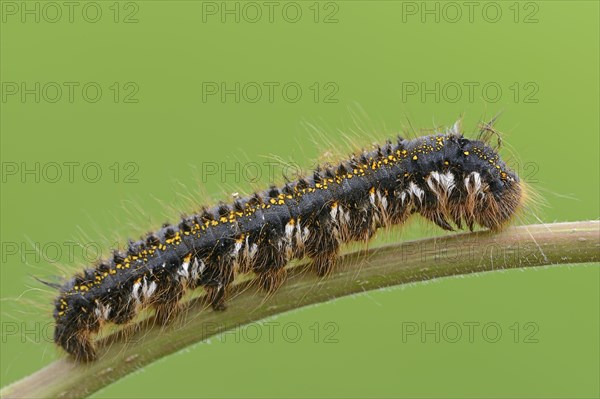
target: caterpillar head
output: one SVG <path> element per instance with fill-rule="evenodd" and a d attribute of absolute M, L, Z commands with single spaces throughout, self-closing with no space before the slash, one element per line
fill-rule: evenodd
<path fill-rule="evenodd" d="M 456 140 L 458 157 L 462 171 L 462 182 L 458 182 L 462 198 L 455 202 L 453 210 L 456 216 L 462 216 L 471 229 L 473 221 L 480 225 L 494 230 L 498 230 L 508 223 L 518 210 L 522 203 L 523 197 L 522 185 L 518 176 L 500 157 L 497 152 L 484 142 L 476 140 L 471 140 L 461 137 Z"/>

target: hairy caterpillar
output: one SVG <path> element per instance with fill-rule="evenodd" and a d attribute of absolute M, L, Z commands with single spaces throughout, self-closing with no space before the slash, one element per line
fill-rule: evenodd
<path fill-rule="evenodd" d="M 413 213 L 418 213 L 445 230 L 453 230 L 452 222 L 459 228 L 464 224 L 472 230 L 475 223 L 496 231 L 508 222 L 522 203 L 522 187 L 517 176 L 484 141 L 466 139 L 454 128 L 445 133 L 408 140 L 402 138 L 350 157 L 336 165 L 319 168 L 310 176 L 236 200 L 231 204 L 223 204 L 182 219 L 178 225 L 163 225 L 161 229 L 136 242 L 130 241 L 127 253 L 115 251 L 112 258 L 76 275 L 63 285 L 55 302 L 55 342 L 79 361 L 91 361 L 97 356 L 91 338 L 105 322 L 120 324 L 128 323 L 144 308 L 154 308 L 158 322 L 167 323 L 179 309 L 179 303 L 186 291 L 203 286 L 214 310 L 224 310 L 228 287 L 237 274 L 254 272 L 263 289 L 272 293 L 285 281 L 286 265 L 291 259 L 310 258 L 313 270 L 322 277 L 333 271 L 341 244 L 352 241 L 368 241 L 380 227 L 402 224 Z"/>

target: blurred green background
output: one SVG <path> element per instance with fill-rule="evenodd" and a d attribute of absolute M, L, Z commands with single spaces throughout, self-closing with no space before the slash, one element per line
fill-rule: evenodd
<path fill-rule="evenodd" d="M 504 134 L 503 154 L 546 203 L 528 215 L 526 221 L 573 221 L 599 218 L 599 3 L 595 1 L 486 2 L 302 1 L 292 2 L 110 1 L 61 3 L 1 1 L 1 143 L 2 173 L 1 214 L 1 386 L 13 382 L 61 355 L 51 342 L 51 294 L 30 276 L 51 277 L 85 264 L 98 250 L 137 236 L 209 200 L 269 184 L 273 155 L 307 168 L 349 134 L 365 144 L 406 129 L 452 124 L 462 113 L 467 134 L 482 119 L 503 112 L 497 126 Z M 273 334 L 265 325 L 254 325 L 171 356 L 93 395 L 101 397 L 599 397 L 599 265 L 491 273 L 365 293 L 276 317 Z M 413 222 L 402 233 L 402 239 L 441 234 L 437 228 Z M 247 182 L 260 171 L 260 183 Z M 462 336 L 453 343 L 457 324 Z M 474 325 L 473 339 L 468 339 L 469 325 Z M 379 243 L 399 237 L 380 237 Z"/>

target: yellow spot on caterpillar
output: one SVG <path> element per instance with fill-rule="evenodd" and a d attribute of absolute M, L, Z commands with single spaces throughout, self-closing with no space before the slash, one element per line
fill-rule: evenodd
<path fill-rule="evenodd" d="M 63 311 L 62 311 L 58 313 L 58 316 L 62 316 L 66 313 Z"/>
<path fill-rule="evenodd" d="M 464 151 L 464 155 L 468 155 L 467 156 L 469 155 L 469 151 Z"/>
<path fill-rule="evenodd" d="M 449 162 L 448 161 L 444 161 L 444 165 L 449 165 Z"/>
<path fill-rule="evenodd" d="M 184 262 L 189 262 L 192 256 L 191 252 L 190 254 L 186 255 L 184 258 Z"/>
<path fill-rule="evenodd" d="M 412 159 L 415 160 L 417 160 L 418 159 L 417 155 L 414 155 Z"/>
<path fill-rule="evenodd" d="M 277 201 L 276 200 L 272 198 L 269 202 L 272 204 L 276 204 Z"/>

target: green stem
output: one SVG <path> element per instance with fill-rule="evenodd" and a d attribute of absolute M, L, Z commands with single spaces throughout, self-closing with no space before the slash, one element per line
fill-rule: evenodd
<path fill-rule="evenodd" d="M 250 281 L 238 282 L 233 288 L 228 310 L 224 312 L 214 312 L 206 309 L 202 297 L 190 300 L 184 312 L 168 327 L 155 326 L 151 317 L 131 327 L 126 340 L 119 331 L 98 342 L 100 359 L 89 364 L 78 364 L 66 357 L 55 362 L 0 391 L 1 398 L 25 398 L 84 397 L 93 393 L 128 374 L 172 353 L 230 329 L 293 309 L 351 294 L 384 287 L 442 277 L 502 269 L 573 263 L 596 262 L 600 260 L 600 223 L 594 221 L 513 227 L 497 234 L 485 231 L 452 235 L 396 244 L 343 255 L 334 275 L 321 279 L 306 271 L 306 264 L 290 268 L 287 282 L 273 295 L 266 299 Z M 190 313 L 202 313 L 199 317 L 184 317 Z"/>

